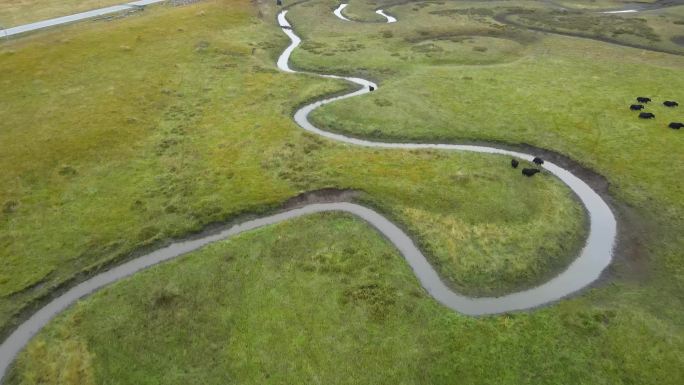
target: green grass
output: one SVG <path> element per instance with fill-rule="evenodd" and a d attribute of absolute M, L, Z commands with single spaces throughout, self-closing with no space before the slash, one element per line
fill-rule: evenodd
<path fill-rule="evenodd" d="M 0 48 L 1 75 L 0 144 L 3 155 L 0 159 L 0 263 L 0 325 L 6 329 L 22 311 L 55 289 L 130 257 L 133 252 L 197 230 L 210 223 L 230 220 L 247 213 L 265 213 L 301 192 L 330 187 L 363 190 L 360 200 L 381 210 L 408 229 L 446 278 L 464 293 L 496 294 L 536 284 L 569 262 L 584 237 L 584 214 L 567 189 L 550 176 L 528 179 L 511 169 L 506 158 L 484 155 L 354 149 L 306 134 L 292 122 L 291 113 L 305 100 L 346 87 L 341 83 L 275 72 L 274 61 L 288 40 L 272 23 L 273 7 L 256 10 L 245 2 L 216 2 L 178 8 L 164 8 L 108 23 L 81 24 L 65 27 L 56 36 L 50 30 L 8 42 Z"/>
<path fill-rule="evenodd" d="M 568 8 L 589 9 L 591 10 L 596 9 L 621 9 L 626 7 L 635 3 L 634 1 L 628 0 L 584 0 L 580 1 L 566 0 L 555 0 L 554 2 L 558 4 Z M 658 0 L 642 0 L 637 3 L 653 3 Z"/>
<path fill-rule="evenodd" d="M 632 289 L 617 285 L 534 312 L 483 318 L 463 317 L 439 305 L 425 294 L 401 256 L 365 224 L 344 214 L 329 214 L 306 217 L 248 233 L 121 281 L 73 307 L 41 332 L 22 354 L 8 382 L 12 384 L 261 384 L 454 384 L 624 384 L 680 384 L 683 377 L 680 353 L 684 345 L 681 335 L 673 337 L 667 326 L 648 312 L 611 302 L 612 295 L 629 295 Z"/>
<path fill-rule="evenodd" d="M 667 123 L 684 119 L 681 109 L 668 109 L 659 104 L 664 100 L 684 100 L 684 79 L 680 74 L 684 64 L 683 57 L 632 49 L 585 39 L 536 34 L 494 23 L 488 15 L 497 12 L 495 4 L 471 3 L 461 8 L 454 2 L 400 5 L 389 9 L 401 22 L 374 31 L 372 26 L 338 26 L 343 32 L 332 30 L 335 19 L 323 17 L 315 8 L 302 7 L 291 12 L 291 17 L 304 41 L 327 48 L 324 54 L 303 50 L 294 53 L 294 64 L 301 68 L 318 70 L 325 67 L 327 73 L 358 73 L 379 80 L 380 88 L 369 97 L 342 101 L 317 110 L 311 118 L 317 126 L 352 135 L 390 141 L 454 142 L 482 140 L 511 143 L 526 143 L 563 153 L 605 176 L 610 184 L 610 192 L 623 206 L 617 211 L 623 223 L 624 241 L 638 237 L 612 267 L 613 276 L 635 288 L 630 294 L 612 294 L 609 300 L 629 305 L 634 312 L 650 312 L 676 339 L 682 336 L 681 291 L 684 287 L 682 258 L 684 205 L 681 200 L 684 172 L 680 132 L 668 129 Z M 476 50 L 468 51 L 466 44 L 483 36 L 515 42 L 521 47 L 504 53 L 493 49 L 483 54 L 493 54 L 491 61 Z M 675 8 L 644 16 L 661 36 L 678 33 L 680 26 L 673 23 L 681 9 Z M 651 96 L 657 102 L 647 107 L 658 116 L 655 121 L 641 121 L 626 108 L 640 95 Z M 340 35 L 364 49 L 353 55 L 341 52 Z M 447 41 L 441 50 L 415 50 L 416 46 L 437 41 Z M 320 22 L 313 24 L 304 21 L 320 15 Z"/>
<path fill-rule="evenodd" d="M 380 4 L 388 2 L 378 1 L 347 1 L 348 6 L 343 10 L 342 14 L 349 19 L 357 22 L 361 21 L 366 22 L 377 22 L 381 23 L 386 22 L 387 19 L 382 16 L 375 13 L 375 9 L 377 9 Z M 337 4 L 332 5 L 332 9 L 337 8 Z"/>
<path fill-rule="evenodd" d="M 428 298 L 398 253 L 364 224 L 343 214 L 316 215 L 249 233 L 131 277 L 83 301 L 51 323 L 24 352 L 9 381 L 14 384 L 400 383 L 411 384 L 679 384 L 683 382 L 682 238 L 680 133 L 663 127 L 680 112 L 653 105 L 657 121 L 639 121 L 625 108 L 637 94 L 680 100 L 682 58 L 572 38 L 544 36 L 494 23 L 486 10 L 519 2 L 464 2 L 468 12 L 442 12 L 459 8 L 459 2 L 409 4 L 388 8 L 401 22 L 392 25 L 343 23 L 330 14 L 334 1 L 312 1 L 293 7 L 288 16 L 306 44 L 293 55 L 295 67 L 367 76 L 381 82 L 375 93 L 330 105 L 313 115 L 320 126 L 382 140 L 526 142 L 562 152 L 606 176 L 624 224 L 639 225 L 632 253 L 617 256 L 604 283 L 576 297 L 533 312 L 478 318 L 460 316 Z M 461 291 L 478 294 L 499 293 L 537 283 L 567 262 L 583 233 L 584 216 L 566 188 L 547 175 L 529 179 L 510 169 L 507 158 L 486 155 L 369 150 L 340 145 L 305 134 L 290 121 L 293 110 L 305 100 L 346 87 L 341 83 L 273 71 L 274 60 L 288 41 L 274 25 L 272 3 L 256 9 L 246 1 L 216 1 L 175 9 L 160 8 L 122 20 L 61 28 L 60 34 L 40 33 L 1 46 L 0 104 L 0 182 L 0 323 L 4 325 L 25 306 L 73 277 L 125 259 L 131 251 L 246 213 L 262 213 L 303 191 L 329 187 L 362 189 L 361 201 L 379 209 L 408 229 L 445 277 Z"/>
<path fill-rule="evenodd" d="M 684 54 L 684 48 L 672 42 L 669 38 L 673 32 L 684 30 L 681 26 L 674 24 L 679 18 L 675 17 L 672 22 L 660 11 L 648 13 L 616 15 L 612 14 L 604 15 L 595 13 L 552 11 L 537 11 L 516 15 L 508 16 L 508 20 L 526 26 L 537 28 L 546 31 L 575 34 L 596 39 L 607 39 L 627 45 L 633 45 L 640 48 L 650 48 L 680 55 Z"/>
<path fill-rule="evenodd" d="M 380 89 L 369 97 L 342 101 L 317 110 L 311 118 L 318 125 L 334 131 L 385 140 L 444 142 L 482 140 L 512 143 L 527 143 L 563 153 L 607 177 L 612 194 L 637 211 L 648 247 L 638 250 L 639 264 L 649 260 L 659 272 L 656 279 L 674 293 L 683 286 L 681 256 L 682 239 L 678 231 L 684 226 L 684 206 L 681 201 L 682 187 L 677 181 L 684 177 L 683 160 L 680 149 L 683 138 L 680 132 L 666 128 L 669 122 L 683 120 L 681 109 L 668 109 L 659 104 L 664 100 L 684 100 L 684 79 L 680 75 L 684 61 L 682 57 L 633 49 L 589 40 L 555 36 L 536 39 L 517 29 L 502 28 L 499 36 L 514 39 L 525 48 L 504 55 L 497 65 L 460 65 L 479 60 L 482 54 L 476 51 L 449 64 L 415 51 L 416 37 L 433 25 L 432 34 L 466 39 L 496 32 L 497 27 L 476 11 L 472 16 L 453 14 L 449 18 L 433 12 L 455 7 L 453 3 L 421 6 L 401 5 L 390 9 L 404 22 L 391 26 L 392 37 L 383 37 L 362 27 L 346 28 L 343 34 L 365 48 L 364 54 L 352 56 L 335 52 L 339 33 L 327 33 L 335 19 L 327 19 L 314 25 L 302 23 L 315 12 L 302 6 L 292 17 L 305 41 L 329 46 L 330 56 L 302 50 L 294 54 L 294 64 L 304 68 L 329 67 L 329 73 L 349 71 L 351 61 L 356 60 L 356 69 L 380 80 Z M 656 102 L 647 107 L 658 116 L 654 121 L 639 120 L 627 107 L 640 95 L 651 96 Z"/>
<path fill-rule="evenodd" d="M 64 16 L 76 13 L 125 3 L 130 1 L 122 0 L 0 0 L 0 27 L 5 28 L 42 20 L 51 18 Z"/>

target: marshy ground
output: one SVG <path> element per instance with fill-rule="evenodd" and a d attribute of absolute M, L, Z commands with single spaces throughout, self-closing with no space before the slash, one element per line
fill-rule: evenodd
<path fill-rule="evenodd" d="M 592 10 L 622 7 L 621 1 L 557 2 L 575 10 L 560 15 L 552 3 L 531 1 L 471 2 L 351 1 L 344 14 L 353 20 L 384 21 L 372 11 L 381 6 L 400 20 L 394 24 L 342 22 L 331 14 L 336 2 L 311 0 L 292 7 L 288 15 L 305 42 L 292 56 L 292 66 L 310 71 L 365 76 L 380 83 L 378 92 L 324 107 L 312 115 L 318 127 L 379 140 L 525 143 L 560 153 L 605 177 L 605 191 L 620 220 L 621 246 L 604 282 L 579 296 L 537 311 L 474 319 L 450 312 L 426 295 L 396 251 L 364 223 L 343 214 L 316 215 L 242 235 L 124 280 L 77 304 L 40 333 L 21 356 L 7 381 L 14 384 L 163 383 L 452 383 L 456 377 L 463 383 L 682 383 L 682 333 L 683 221 L 681 133 L 667 128 L 669 121 L 684 119 L 682 110 L 649 105 L 657 120 L 641 121 L 627 108 L 637 94 L 684 101 L 684 55 L 673 36 L 684 35 L 684 6 L 625 15 L 596 15 Z M 304 191 L 330 188 L 359 190 L 356 199 L 383 212 L 407 229 L 446 279 L 459 291 L 476 295 L 500 294 L 539 283 L 566 265 L 582 244 L 587 219 L 569 189 L 547 174 L 523 179 L 505 157 L 477 154 L 359 149 L 304 134 L 291 120 L 294 109 L 309 100 L 347 89 L 346 83 L 278 72 L 273 64 L 288 41 L 276 26 L 274 1 L 205 1 L 182 7 L 157 7 L 109 22 L 85 22 L 6 41 L 0 45 L 0 205 L 0 329 L 6 332 L 55 290 L 126 259 L 135 252 L 201 229 L 208 224 L 266 212 Z M 33 3 L 21 20 L 38 17 L 41 7 Z M 539 33 L 538 29 L 583 37 Z"/>

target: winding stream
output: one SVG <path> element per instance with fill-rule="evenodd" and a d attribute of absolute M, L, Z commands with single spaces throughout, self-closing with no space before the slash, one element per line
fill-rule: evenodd
<path fill-rule="evenodd" d="M 545 161 L 543 168 L 560 179 L 577 195 L 589 214 L 590 224 L 589 234 L 585 245 L 579 256 L 560 274 L 546 283 L 531 289 L 498 297 L 484 297 L 472 298 L 455 293 L 442 282 L 421 253 L 420 258 L 426 266 L 418 269 L 412 264 L 417 277 L 430 295 L 446 306 L 460 313 L 471 315 L 493 314 L 536 307 L 559 299 L 585 287 L 597 279 L 605 268 L 610 263 L 617 232 L 616 219 L 606 202 L 588 185 L 569 171 L 551 162 Z M 343 79 L 361 86 L 358 90 L 344 95 L 323 99 L 304 106 L 295 112 L 294 119 L 299 126 L 309 132 L 336 141 L 358 146 L 389 149 L 429 149 L 472 152 L 503 155 L 519 158 L 531 162 L 533 155 L 493 147 L 469 145 L 429 143 L 400 143 L 376 142 L 347 136 L 322 130 L 314 126 L 308 119 L 309 113 L 322 106 L 340 100 L 365 94 L 371 92 L 369 87 L 378 88 L 377 84 L 361 78 L 303 72 L 298 72 L 328 78 Z M 293 51 L 301 42 L 286 17 L 288 11 L 284 10 L 278 16 L 278 22 L 284 33 L 291 39 L 291 43 L 278 58 L 277 65 L 282 71 L 290 73 L 299 73 L 289 67 L 289 59 Z M 383 228 L 378 229 L 384 234 Z"/>
<path fill-rule="evenodd" d="M 340 4 L 332 13 L 340 19 L 341 19 L 345 21 L 352 21 L 341 14 L 342 10 L 348 6 L 348 4 L 344 3 L 342 4 Z"/>
<path fill-rule="evenodd" d="M 95 276 L 75 286 L 48 303 L 20 325 L 0 346 L 0 383 L 14 359 L 36 333 L 58 314 L 66 309 L 76 301 L 108 285 L 149 267 L 199 249 L 207 245 L 257 228 L 310 214 L 333 211 L 350 213 L 364 220 L 374 227 L 394 245 L 410 265 L 421 284 L 433 298 L 452 310 L 468 315 L 486 315 L 533 308 L 558 300 L 583 288 L 595 281 L 610 262 L 617 231 L 615 217 L 606 202 L 583 181 L 567 170 L 547 161 L 543 167 L 562 181 L 578 196 L 589 215 L 590 229 L 586 243 L 579 256 L 558 276 L 537 287 L 499 297 L 472 298 L 454 292 L 443 283 L 438 274 L 408 235 L 392 222 L 370 208 L 347 202 L 312 204 L 235 225 L 216 233 L 193 239 L 177 242 L 127 262 Z M 304 106 L 295 113 L 294 119 L 301 128 L 311 133 L 333 140 L 351 145 L 387 149 L 430 149 L 450 151 L 465 151 L 509 156 L 532 161 L 533 155 L 492 147 L 454 144 L 404 143 L 375 142 L 324 131 L 314 126 L 308 119 L 309 114 L 318 107 L 340 100 L 369 93 L 369 86 L 378 87 L 374 82 L 359 78 L 307 73 L 326 78 L 344 79 L 360 86 L 358 90 L 341 96 L 326 98 Z M 291 40 L 291 44 L 286 48 L 277 61 L 278 68 L 289 73 L 301 73 L 290 68 L 288 63 L 291 54 L 301 42 L 286 18 L 287 10 L 278 14 L 278 22 L 283 31 Z"/>
<path fill-rule="evenodd" d="M 376 9 L 376 14 L 378 14 L 386 18 L 387 19 L 387 23 L 393 23 L 397 22 L 397 19 L 387 14 L 381 9 L 377 10 Z"/>
<path fill-rule="evenodd" d="M 333 14 L 340 19 L 346 21 L 352 21 L 344 16 L 342 13 L 343 9 L 344 9 L 349 5 L 346 3 L 341 3 L 333 12 Z M 375 11 L 375 13 L 384 17 L 387 21 L 387 23 L 393 23 L 397 22 L 397 19 L 385 13 L 383 9 L 379 9 Z"/>

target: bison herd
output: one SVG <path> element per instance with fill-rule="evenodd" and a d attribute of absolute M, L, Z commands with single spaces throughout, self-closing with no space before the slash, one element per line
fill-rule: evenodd
<path fill-rule="evenodd" d="M 635 111 L 641 111 L 645 108 L 644 104 L 646 104 L 652 101 L 649 97 L 637 97 L 636 99 L 639 104 L 633 104 L 629 106 L 630 110 Z M 641 119 L 653 119 L 657 116 L 650 112 L 640 112 L 638 116 Z M 667 127 L 674 129 L 681 129 L 684 125 L 683 123 L 679 122 L 671 122 Z M 663 104 L 664 106 L 672 108 L 674 107 L 678 107 L 678 103 L 675 101 L 664 101 Z"/>
<path fill-rule="evenodd" d="M 641 111 L 646 107 L 643 105 L 652 101 L 649 97 L 637 97 L 636 99 L 638 103 L 644 103 L 642 104 L 632 104 L 629 108 L 633 111 Z M 541 172 L 541 170 L 537 168 L 522 168 L 522 175 L 529 177 Z M 642 119 L 655 119 L 655 114 L 648 112 L 640 112 L 638 116 Z M 684 128 L 684 123 L 678 122 L 671 122 L 668 127 L 674 129 L 679 129 Z M 663 105 L 667 107 L 678 107 L 678 103 L 675 101 L 664 101 Z M 538 166 L 544 165 L 544 160 L 539 157 L 535 157 L 532 162 Z M 518 168 L 520 162 L 516 159 L 511 159 L 511 165 L 513 169 Z M 371 86 L 371 92 L 373 89 Z"/>
<path fill-rule="evenodd" d="M 536 168 L 523 168 L 522 171 L 522 175 L 529 177 L 530 177 L 540 172 L 541 172 L 541 170 Z M 535 157 L 532 162 L 539 166 L 543 164 L 544 162 L 541 158 L 537 157 Z M 512 159 L 511 164 L 512 168 L 517 168 L 520 162 L 516 159 Z"/>

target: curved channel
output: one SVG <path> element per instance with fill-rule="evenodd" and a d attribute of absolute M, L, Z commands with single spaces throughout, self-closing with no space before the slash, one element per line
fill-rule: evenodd
<path fill-rule="evenodd" d="M 376 13 L 386 18 L 387 19 L 387 23 L 393 23 L 397 22 L 397 19 L 394 17 L 385 13 L 385 12 L 381 9 L 375 11 Z"/>
<path fill-rule="evenodd" d="M 560 274 L 542 285 L 526 290 L 499 297 L 471 298 L 454 292 L 442 282 L 432 268 L 417 270 L 413 268 L 418 278 L 427 291 L 437 300 L 446 306 L 460 313 L 471 315 L 491 314 L 533 308 L 562 298 L 587 286 L 596 280 L 610 263 L 617 232 L 616 220 L 608 204 L 586 183 L 566 169 L 547 161 L 542 167 L 565 183 L 579 198 L 588 213 L 590 221 L 590 229 L 586 243 L 579 256 Z M 376 142 L 347 136 L 322 130 L 314 126 L 308 119 L 309 113 L 322 106 L 340 100 L 369 93 L 371 87 L 378 88 L 377 84 L 360 78 L 302 72 L 327 78 L 344 79 L 360 86 L 358 90 L 344 95 L 323 99 L 307 105 L 294 112 L 294 119 L 301 128 L 311 133 L 333 140 L 352 145 L 375 148 L 394 149 L 430 149 L 452 151 L 461 151 L 505 155 L 529 161 L 533 161 L 534 155 L 493 147 L 469 145 L 430 143 L 400 143 Z M 301 39 L 296 35 L 286 17 L 288 11 L 284 10 L 278 16 L 278 22 L 283 31 L 291 40 L 291 44 L 286 48 L 277 61 L 280 70 L 291 73 L 298 73 L 289 67 L 289 58 L 294 49 L 301 43 Z M 421 254 L 425 264 L 430 265 Z"/>
<path fill-rule="evenodd" d="M 352 21 L 344 16 L 342 13 L 343 9 L 345 9 L 348 5 L 348 3 L 341 3 L 334 11 L 333 9 L 333 14 L 340 19 L 346 21 Z M 387 23 L 394 23 L 398 20 L 394 17 L 385 13 L 383 9 L 379 9 L 375 11 L 375 13 L 384 17 L 387 21 Z"/>
<path fill-rule="evenodd" d="M 546 162 L 543 167 L 569 186 L 579 198 L 587 210 L 590 220 L 590 231 L 585 245 L 579 256 L 562 273 L 540 286 L 500 297 L 472 298 L 457 293 L 448 288 L 428 261 L 409 236 L 395 224 L 370 208 L 349 202 L 312 204 L 234 225 L 220 232 L 193 239 L 177 242 L 127 262 L 95 276 L 75 286 L 48 303 L 17 327 L 0 346 L 0 383 L 17 355 L 37 332 L 45 326 L 49 321 L 76 301 L 106 286 L 147 268 L 199 249 L 207 245 L 254 229 L 310 214 L 335 211 L 350 213 L 364 220 L 374 227 L 394 245 L 411 267 L 420 283 L 431 296 L 448 308 L 467 315 L 486 315 L 533 308 L 558 300 L 583 288 L 595 281 L 611 260 L 617 230 L 615 216 L 603 199 L 584 182 L 570 172 L 550 162 Z M 303 107 L 295 113 L 295 121 L 304 129 L 312 133 L 347 144 L 367 147 L 391 149 L 433 149 L 451 151 L 464 151 L 504 155 L 532 161 L 533 155 L 491 147 L 449 144 L 397 143 L 373 142 L 324 131 L 317 128 L 308 121 L 308 115 L 316 108 L 335 101 L 367 93 L 370 86 L 377 87 L 375 83 L 359 78 L 312 74 L 322 77 L 344 79 L 360 86 L 358 90 L 345 95 L 321 100 Z M 286 18 L 287 10 L 278 15 L 279 24 L 292 41 L 279 58 L 277 64 L 284 72 L 297 73 L 288 66 L 290 54 L 302 42 L 292 29 Z"/>
<path fill-rule="evenodd" d="M 628 42 L 605 36 L 596 36 L 586 35 L 578 32 L 553 30 L 542 27 L 537 27 L 514 21 L 508 18 L 516 13 L 504 13 L 493 17 L 494 20 L 499 23 L 529 30 L 539 32 L 562 36 L 592 40 L 620 46 L 680 56 L 684 56 L 684 53 L 669 49 Z M 658 0 L 652 3 L 633 4 L 628 8 L 601 10 L 592 11 L 593 13 L 607 15 L 613 15 L 630 14 L 648 11 L 653 11 L 677 6 L 684 5 L 684 0 Z M 561 10 L 569 11 L 577 11 L 577 9 L 564 7 L 552 1 L 547 1 Z"/>
<path fill-rule="evenodd" d="M 357 204 L 347 202 L 311 204 L 272 215 L 244 222 L 230 227 L 222 231 L 195 239 L 177 242 L 125 263 L 93 277 L 79 284 L 45 305 L 17 328 L 10 335 L 0 346 L 0 383 L 9 366 L 34 335 L 52 319 L 76 301 L 102 288 L 147 268 L 199 249 L 205 246 L 261 227 L 312 214 L 327 212 L 347 212 L 364 220 L 375 228 L 393 244 L 408 262 L 428 291 L 432 291 L 433 282 L 440 282 L 438 275 L 409 236 L 395 224 L 374 210 Z M 471 310 L 468 314 L 482 314 L 478 309 L 477 304 L 467 305 Z M 437 284 L 433 290 L 441 290 Z"/>
<path fill-rule="evenodd" d="M 341 19 L 345 21 L 351 21 L 351 20 L 347 18 L 342 14 L 342 10 L 348 6 L 347 2 L 342 4 L 340 4 L 332 13 L 340 19 Z"/>

